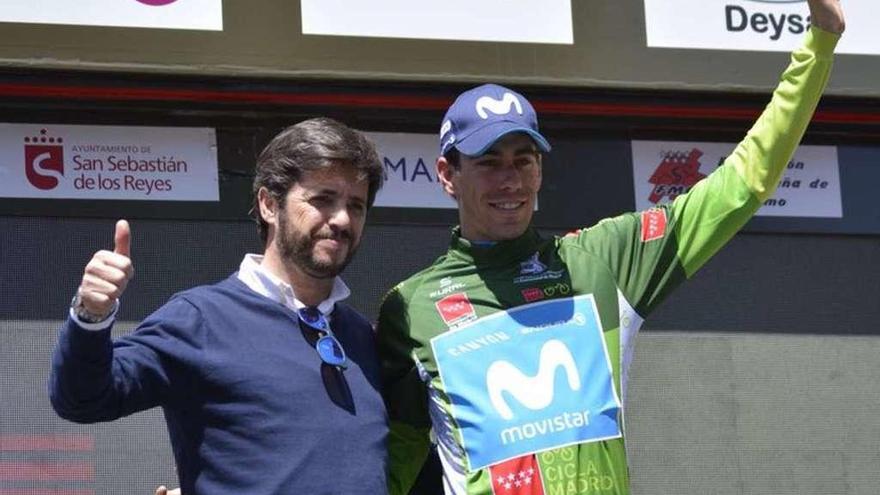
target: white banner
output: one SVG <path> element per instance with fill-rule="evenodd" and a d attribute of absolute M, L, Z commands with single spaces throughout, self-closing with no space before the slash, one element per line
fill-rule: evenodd
<path fill-rule="evenodd" d="M 687 192 L 694 184 L 717 168 L 734 149 L 736 145 L 727 143 L 646 141 L 632 141 L 632 148 L 636 209 L 643 210 L 660 203 L 671 202 L 677 195 Z M 837 148 L 832 146 L 800 146 L 789 163 L 775 195 L 757 212 L 758 216 L 842 218 L 842 211 Z"/>
<path fill-rule="evenodd" d="M 35 0 L 27 1 L 5 0 L 0 3 L 0 22 L 56 24 L 181 29 L 223 31 L 222 11 L 222 0 Z"/>
<path fill-rule="evenodd" d="M 140 200 L 157 201 L 219 201 L 219 196 L 215 130 L 208 128 L 176 128 L 23 124 L 0 124 L 0 197 L 31 198 Z"/>
<path fill-rule="evenodd" d="M 444 192 L 436 175 L 435 164 L 439 151 L 438 137 L 434 134 L 390 133 L 368 132 L 366 134 L 376 145 L 386 173 L 386 181 L 376 198 L 375 205 L 382 207 L 433 208 L 456 209 L 457 203 Z"/>
<path fill-rule="evenodd" d="M 571 0 L 448 0 L 441 2 L 402 0 L 302 0 L 302 34 L 480 41 L 573 44 Z"/>
<path fill-rule="evenodd" d="M 757 51 L 779 51 L 790 52 L 799 46 L 809 24 L 809 10 L 806 0 L 645 0 L 647 46 L 652 47 L 686 48 Z M 836 50 L 837 53 L 880 55 L 880 42 L 876 36 L 880 28 L 880 18 L 877 14 L 878 0 L 847 0 L 842 3 L 846 18 L 847 29 Z"/>

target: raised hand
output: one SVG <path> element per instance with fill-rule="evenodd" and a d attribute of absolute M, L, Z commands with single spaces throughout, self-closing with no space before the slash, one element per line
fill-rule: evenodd
<path fill-rule="evenodd" d="M 103 250 L 96 252 L 85 268 L 84 275 L 78 291 L 82 306 L 91 314 L 101 317 L 105 317 L 111 313 L 116 300 L 120 297 L 134 274 L 134 270 L 130 257 L 130 244 L 131 234 L 128 222 L 120 219 L 115 225 L 114 246 L 114 251 Z"/>
<path fill-rule="evenodd" d="M 840 0 L 808 0 L 811 16 L 811 24 L 812 24 L 826 31 L 839 34 L 844 32 L 845 27 L 845 21 L 842 8 L 840 4 Z"/>
<path fill-rule="evenodd" d="M 181 491 L 180 488 L 177 488 L 172 490 L 168 490 L 167 487 L 163 486 L 159 486 L 155 491 L 155 495 L 181 495 Z"/>

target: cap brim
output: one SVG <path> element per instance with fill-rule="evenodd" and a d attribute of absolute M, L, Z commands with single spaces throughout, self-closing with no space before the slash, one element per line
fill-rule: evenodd
<path fill-rule="evenodd" d="M 502 121 L 494 123 L 482 128 L 463 139 L 453 144 L 454 147 L 467 156 L 479 156 L 485 153 L 496 141 L 505 136 L 512 133 L 521 132 L 530 136 L 538 147 L 543 152 L 549 152 L 551 147 L 546 139 L 539 133 L 528 127 L 525 127 L 517 123 L 507 122 Z"/>

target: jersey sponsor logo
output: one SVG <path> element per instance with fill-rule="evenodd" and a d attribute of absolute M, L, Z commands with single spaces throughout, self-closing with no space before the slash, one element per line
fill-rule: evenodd
<path fill-rule="evenodd" d="M 505 92 L 501 100 L 498 100 L 489 96 L 484 96 L 478 99 L 475 104 L 475 109 L 478 115 L 484 120 L 489 118 L 487 111 L 497 115 L 508 115 L 514 108 L 519 115 L 523 115 L 523 108 L 521 103 L 516 96 L 509 92 Z"/>
<path fill-rule="evenodd" d="M 544 272 L 532 275 L 522 275 L 514 278 L 514 283 L 519 284 L 536 282 L 544 280 L 554 280 L 562 278 L 564 275 L 564 270 L 548 270 Z"/>
<path fill-rule="evenodd" d="M 452 420 L 461 428 L 462 445 L 469 469 L 476 470 L 509 459 L 566 445 L 621 437 L 618 420 L 620 404 L 614 384 L 611 363 L 592 294 L 573 297 L 536 302 L 481 318 L 431 339 L 431 344 L 446 395 L 450 399 Z"/>
<path fill-rule="evenodd" d="M 544 292 L 541 288 L 533 287 L 520 290 L 525 302 L 534 302 L 539 300 L 544 299 Z"/>
<path fill-rule="evenodd" d="M 573 392 L 581 389 L 581 382 L 572 354 L 565 344 L 558 340 L 550 340 L 545 343 L 540 351 L 538 373 L 530 377 L 506 360 L 499 360 L 492 363 L 487 372 L 486 380 L 490 401 L 497 412 L 506 420 L 513 420 L 513 413 L 506 400 L 504 394 L 506 392 L 524 406 L 532 410 L 543 410 L 553 401 L 554 393 L 553 382 L 558 368 L 563 368 L 568 385 Z"/>
<path fill-rule="evenodd" d="M 652 208 L 641 213 L 641 239 L 643 243 L 663 238 L 666 232 L 667 220 L 665 209 L 657 208 Z"/>
<path fill-rule="evenodd" d="M 526 260 L 520 263 L 520 274 L 523 275 L 537 274 L 542 273 L 547 270 L 547 266 L 539 260 L 539 252 L 535 252 L 533 255 Z"/>
<path fill-rule="evenodd" d="M 41 129 L 40 136 L 24 137 L 25 175 L 31 185 L 42 190 L 51 190 L 58 186 L 64 174 L 64 150 L 62 145 L 63 139 L 47 136 L 47 129 Z"/>
<path fill-rule="evenodd" d="M 548 269 L 547 265 L 539 260 L 539 252 L 536 252 L 524 261 L 520 262 L 520 275 L 514 279 L 514 283 L 525 283 L 551 279 L 557 279 L 563 276 L 563 270 L 552 271 Z"/>
<path fill-rule="evenodd" d="M 571 294 L 571 286 L 568 284 L 563 282 L 559 282 L 554 284 L 548 285 L 543 288 L 543 292 L 546 297 L 553 297 L 557 295 L 564 296 Z"/>
<path fill-rule="evenodd" d="M 539 463 L 535 455 L 531 454 L 519 457 L 490 466 L 489 471 L 493 493 L 497 495 L 544 495 L 545 491 L 543 486 Z"/>
<path fill-rule="evenodd" d="M 523 298 L 526 302 L 533 302 L 557 296 L 567 296 L 571 294 L 572 290 L 571 286 L 567 283 L 563 282 L 558 282 L 542 287 L 533 287 L 520 290 Z"/>
<path fill-rule="evenodd" d="M 452 356 L 459 356 L 465 353 L 473 352 L 492 345 L 498 344 L 511 339 L 511 335 L 504 331 L 498 331 L 490 334 L 483 335 L 461 343 L 448 349 L 449 354 Z"/>
<path fill-rule="evenodd" d="M 440 282 L 438 289 L 429 293 L 429 297 L 433 299 L 450 294 L 450 293 L 464 289 L 466 286 L 466 284 L 459 282 L 454 282 L 451 277 L 444 277 Z"/>
<path fill-rule="evenodd" d="M 475 310 L 466 293 L 461 292 L 449 295 L 438 301 L 435 305 L 439 313 L 448 326 L 453 326 L 458 325 L 476 318 Z"/>
<path fill-rule="evenodd" d="M 688 152 L 672 151 L 664 153 L 662 161 L 648 180 L 654 187 L 649 197 L 651 203 L 656 204 L 665 198 L 671 201 L 681 194 L 688 192 L 693 185 L 703 179 L 706 175 L 699 172 L 701 164 L 699 158 L 704 154 L 701 150 L 694 148 Z"/>

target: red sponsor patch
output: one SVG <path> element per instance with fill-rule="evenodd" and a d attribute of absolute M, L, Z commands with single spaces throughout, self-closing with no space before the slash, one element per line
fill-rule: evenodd
<path fill-rule="evenodd" d="M 449 326 L 475 316 L 475 312 L 473 307 L 468 298 L 466 293 L 461 292 L 452 294 L 441 299 L 435 303 L 439 313 L 443 319 Z"/>
<path fill-rule="evenodd" d="M 657 208 L 652 208 L 641 213 L 641 238 L 642 242 L 647 242 L 662 238 L 665 234 L 666 230 L 667 220 L 665 210 Z"/>
<path fill-rule="evenodd" d="M 544 489 L 542 483 L 538 462 L 534 453 L 490 466 L 489 470 L 494 495 L 544 495 Z"/>
<path fill-rule="evenodd" d="M 542 289 L 538 288 L 527 288 L 521 290 L 521 293 L 526 302 L 531 302 L 543 299 L 544 297 L 544 293 Z"/>

